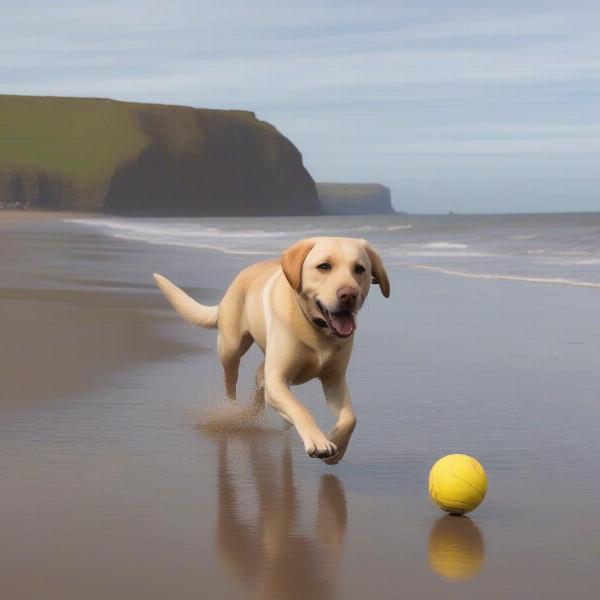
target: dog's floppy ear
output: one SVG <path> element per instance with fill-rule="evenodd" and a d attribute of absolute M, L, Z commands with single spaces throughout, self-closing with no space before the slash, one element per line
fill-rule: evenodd
<path fill-rule="evenodd" d="M 305 259 L 316 243 L 315 238 L 309 238 L 298 241 L 286 250 L 281 257 L 281 264 L 283 272 L 291 287 L 296 291 L 300 291 L 301 287 L 302 268 Z"/>
<path fill-rule="evenodd" d="M 363 240 L 364 246 L 370 260 L 371 266 L 372 283 L 379 285 L 381 292 L 385 298 L 389 298 L 390 294 L 390 284 L 388 276 L 382 261 L 378 253 L 371 247 L 369 243 Z"/>

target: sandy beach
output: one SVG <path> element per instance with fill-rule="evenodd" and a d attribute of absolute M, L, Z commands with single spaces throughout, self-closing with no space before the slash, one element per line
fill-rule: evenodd
<path fill-rule="evenodd" d="M 257 429 L 231 434 L 199 431 L 199 415 L 224 405 L 220 368 L 215 351 L 215 333 L 181 323 L 151 282 L 152 271 L 164 273 L 205 304 L 216 303 L 232 277 L 255 257 L 118 239 L 47 213 L 0 214 L 0 373 L 0 464 L 2 532 L 0 548 L 0 595 L 7 599 L 189 598 L 342 599 L 382 598 L 593 599 L 600 594 L 599 428 L 600 304 L 597 289 L 457 277 L 391 266 L 392 296 L 388 302 L 374 291 L 360 317 L 349 379 L 359 425 L 344 462 L 333 468 L 305 456 L 293 431 L 287 432 L 273 413 Z M 456 451 L 475 455 L 488 470 L 489 496 L 470 518 L 445 517 L 428 499 L 428 469 L 437 458 Z M 296 390 L 324 424 L 330 422 L 318 385 L 311 383 Z M 248 397 L 259 354 L 251 350 L 241 372 L 242 397 Z"/>
<path fill-rule="evenodd" d="M 63 211 L 29 210 L 14 210 L 9 209 L 5 210 L 0 210 L 0 228 L 7 225 L 14 223 L 30 222 L 35 221 L 60 220 L 72 218 L 93 218 L 98 215 L 91 213 L 79 213 Z"/>

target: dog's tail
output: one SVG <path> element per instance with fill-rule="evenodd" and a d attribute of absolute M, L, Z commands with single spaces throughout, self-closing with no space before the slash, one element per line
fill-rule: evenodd
<path fill-rule="evenodd" d="M 200 304 L 166 278 L 156 272 L 153 276 L 156 283 L 174 308 L 185 321 L 206 328 L 217 328 L 218 310 L 218 305 L 214 306 L 208 306 Z"/>

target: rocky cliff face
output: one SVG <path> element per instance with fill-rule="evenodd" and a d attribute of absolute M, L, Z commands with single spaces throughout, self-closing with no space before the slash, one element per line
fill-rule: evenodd
<path fill-rule="evenodd" d="M 321 210 L 314 182 L 302 164 L 302 156 L 295 146 L 272 126 L 259 120 L 251 112 L 198 109 L 186 107 L 128 103 L 94 99 L 0 96 L 0 202 L 29 204 L 43 208 L 102 211 L 115 214 L 144 216 L 225 215 L 295 215 L 318 214 Z"/>
<path fill-rule="evenodd" d="M 137 110 L 139 122 L 149 142 L 139 155 L 119 166 L 111 180 L 106 197 L 105 208 L 108 212 L 118 214 L 161 214 L 168 208 L 169 215 L 283 215 L 318 214 L 320 210 L 314 182 L 302 164 L 302 157 L 296 148 L 274 128 L 257 120 L 252 113 L 221 111 L 179 110 L 176 115 L 166 114 L 158 108 Z"/>
<path fill-rule="evenodd" d="M 324 211 L 330 214 L 391 214 L 395 212 L 392 206 L 390 189 L 382 185 L 367 183 L 363 184 L 343 183 L 317 183 L 318 196 Z"/>
<path fill-rule="evenodd" d="M 2 167 L 0 164 L 0 202 L 24 206 L 31 206 L 49 210 L 59 210 L 63 204 L 71 204 L 74 200 L 74 192 L 72 184 L 66 178 L 54 173 L 49 173 L 26 167 L 15 168 L 1 172 Z"/>

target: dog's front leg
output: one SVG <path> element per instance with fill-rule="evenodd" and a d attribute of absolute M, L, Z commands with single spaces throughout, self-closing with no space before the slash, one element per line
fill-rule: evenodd
<path fill-rule="evenodd" d="M 321 381 L 328 405 L 332 413 L 337 419 L 335 426 L 328 434 L 328 438 L 336 444 L 338 450 L 336 456 L 324 459 L 329 464 L 335 464 L 341 460 L 345 453 L 349 442 L 356 425 L 356 418 L 352 407 L 349 390 L 344 376 L 338 376 L 327 378 L 322 378 Z"/>
<path fill-rule="evenodd" d="M 270 373 L 267 365 L 267 375 L 265 379 L 265 400 L 270 405 L 288 422 L 294 425 L 304 444 L 305 450 L 309 456 L 317 458 L 330 458 L 335 456 L 337 451 L 336 445 L 326 437 L 317 424 L 313 416 L 291 392 L 287 381 L 282 373 Z"/>

